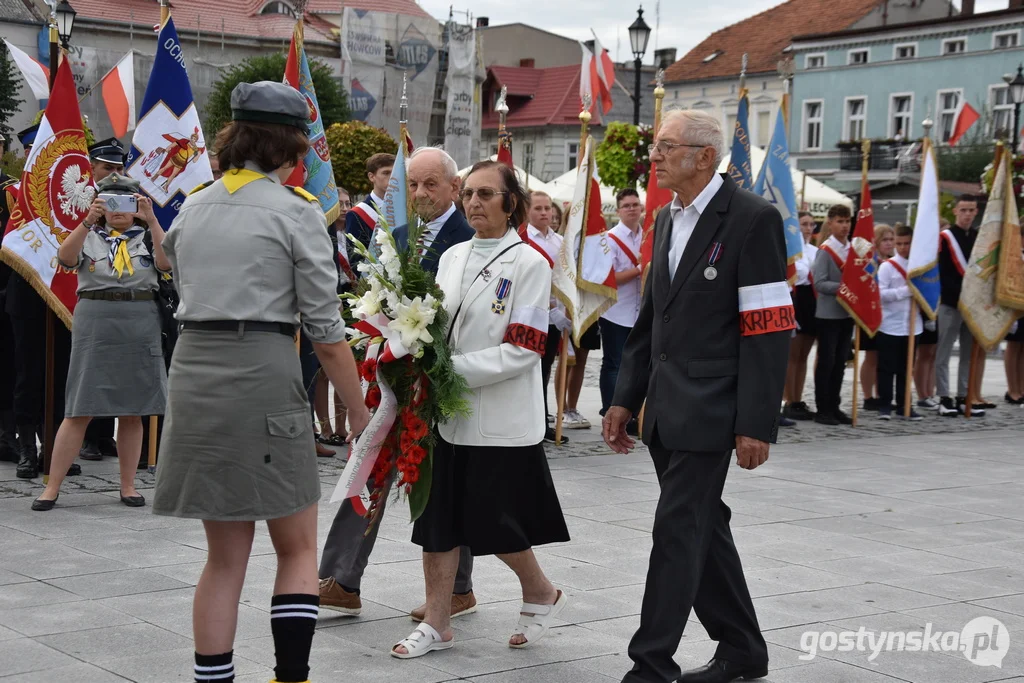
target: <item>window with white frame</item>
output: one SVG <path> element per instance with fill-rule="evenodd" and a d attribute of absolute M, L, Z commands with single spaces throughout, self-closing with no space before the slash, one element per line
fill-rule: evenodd
<path fill-rule="evenodd" d="M 769 144 L 771 135 L 770 111 L 766 110 L 762 110 L 757 112 L 757 126 L 758 124 L 757 143 L 758 146 L 765 147 Z"/>
<path fill-rule="evenodd" d="M 848 51 L 847 63 L 850 65 L 863 64 L 867 64 L 869 60 L 869 48 L 864 48 L 862 49 L 856 49 Z"/>
<path fill-rule="evenodd" d="M 966 52 L 966 48 L 967 42 L 966 38 L 952 38 L 948 39 L 944 39 L 941 44 L 941 54 L 944 55 L 960 54 Z"/>
<path fill-rule="evenodd" d="M 844 131 L 845 135 L 844 139 L 848 141 L 857 141 L 861 140 L 865 137 L 866 115 L 866 98 L 862 97 L 847 98 L 845 102 L 845 118 Z"/>
<path fill-rule="evenodd" d="M 960 102 L 961 94 L 961 90 L 947 90 L 939 91 L 937 95 L 937 115 L 938 131 L 941 142 L 948 142 L 952 134 L 954 124 L 958 106 Z"/>
<path fill-rule="evenodd" d="M 566 142 L 566 170 L 568 171 L 576 168 L 578 163 L 579 143 L 577 142 Z"/>
<path fill-rule="evenodd" d="M 905 43 L 903 44 L 894 45 L 893 60 L 904 60 L 917 58 L 917 43 Z"/>
<path fill-rule="evenodd" d="M 724 131 L 730 140 L 734 137 L 737 118 L 735 111 L 732 113 L 727 113 L 726 116 L 725 127 Z M 749 122 L 748 127 L 749 129 Z"/>
<path fill-rule="evenodd" d="M 991 133 L 994 138 L 1004 139 L 1012 136 L 1012 126 L 1014 105 L 1007 86 L 990 86 L 990 103 L 992 114 Z"/>
<path fill-rule="evenodd" d="M 1020 31 L 1006 31 L 1004 32 L 998 32 L 993 34 L 993 49 L 1001 49 L 1014 48 L 1020 45 Z"/>
<path fill-rule="evenodd" d="M 820 151 L 822 147 L 823 100 L 810 100 L 803 103 L 803 143 L 802 147 L 804 151 Z"/>
<path fill-rule="evenodd" d="M 826 54 L 824 53 L 806 54 L 805 61 L 805 69 L 815 69 L 824 68 L 826 65 Z"/>
<path fill-rule="evenodd" d="M 912 124 L 913 95 L 908 93 L 906 94 L 895 94 L 891 95 L 890 106 L 890 118 L 889 137 L 905 140 L 909 138 Z"/>

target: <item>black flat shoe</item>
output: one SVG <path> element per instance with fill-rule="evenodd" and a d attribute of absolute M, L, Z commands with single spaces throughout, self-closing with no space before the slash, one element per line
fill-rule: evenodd
<path fill-rule="evenodd" d="M 32 502 L 31 509 L 34 511 L 48 511 L 52 510 L 59 496 L 52 500 L 47 500 L 38 498 Z"/>
<path fill-rule="evenodd" d="M 768 670 L 767 664 L 753 665 L 742 665 L 719 659 L 712 659 L 703 667 L 685 672 L 677 679 L 679 683 L 730 683 L 737 680 L 751 680 L 767 676 Z"/>
<path fill-rule="evenodd" d="M 145 506 L 146 502 L 144 497 L 140 495 L 136 496 L 131 496 L 127 497 L 122 495 L 119 500 L 126 506 L 131 507 L 141 507 Z"/>

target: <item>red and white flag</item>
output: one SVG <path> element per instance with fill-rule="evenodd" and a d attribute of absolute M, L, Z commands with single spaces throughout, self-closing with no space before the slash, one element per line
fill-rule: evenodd
<path fill-rule="evenodd" d="M 642 235 L 640 260 L 641 270 L 641 288 L 645 288 L 648 271 L 653 259 L 653 252 L 655 236 L 654 225 L 659 212 L 674 200 L 674 193 L 666 188 L 659 187 L 656 174 L 656 166 L 652 161 L 646 194 L 645 209 L 645 215 L 642 227 Z"/>
<path fill-rule="evenodd" d="M 49 98 L 49 82 L 50 74 L 48 68 L 22 50 L 13 45 L 5 39 L 4 43 L 33 93 L 36 99 L 44 100 Z"/>
<path fill-rule="evenodd" d="M 76 301 L 77 273 L 59 265 L 57 259 L 58 248 L 66 236 L 84 220 L 96 194 L 76 90 L 68 60 L 63 60 L 58 70 L 53 89 L 23 172 L 18 203 L 8 223 L 0 251 L 0 257 L 30 283 L 69 328 Z"/>
<path fill-rule="evenodd" d="M 955 145 L 961 138 L 981 116 L 966 100 L 962 100 L 957 109 L 954 119 L 953 126 L 948 143 L 951 146 Z"/>
<path fill-rule="evenodd" d="M 595 37 L 595 46 L 596 56 L 585 44 L 581 43 L 582 57 L 580 87 L 580 94 L 581 102 L 586 102 L 586 96 L 590 95 L 591 109 L 600 97 L 602 105 L 601 113 L 606 116 L 612 108 L 611 88 L 615 81 L 614 65 L 608 53 Z"/>
<path fill-rule="evenodd" d="M 129 131 L 134 129 L 136 124 L 135 80 L 134 75 L 134 51 L 129 51 L 102 80 L 101 85 L 102 97 L 116 137 L 123 137 Z"/>

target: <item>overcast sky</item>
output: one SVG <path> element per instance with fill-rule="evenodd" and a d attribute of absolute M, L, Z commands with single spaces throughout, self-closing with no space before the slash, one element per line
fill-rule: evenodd
<path fill-rule="evenodd" d="M 636 9 L 641 3 L 616 0 L 599 0 L 556 2 L 549 0 L 472 0 L 472 2 L 454 3 L 457 19 L 465 20 L 467 8 L 475 17 L 488 16 L 491 25 L 523 22 L 556 33 L 583 40 L 590 39 L 592 29 L 617 62 L 632 60 L 627 29 L 636 17 Z M 653 30 L 657 24 L 656 7 L 660 3 L 660 29 L 652 35 L 644 61 L 652 63 L 654 48 L 676 47 L 679 58 L 711 33 L 778 4 L 780 0 L 731 0 L 727 2 L 681 2 L 677 0 L 647 1 L 642 2 L 646 22 Z M 453 0 L 418 0 L 420 5 L 438 19 L 446 19 Z M 976 0 L 976 11 L 980 12 L 1006 8 L 1008 0 Z"/>

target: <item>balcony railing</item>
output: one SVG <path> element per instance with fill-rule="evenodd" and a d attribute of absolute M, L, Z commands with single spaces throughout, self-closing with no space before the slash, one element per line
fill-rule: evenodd
<path fill-rule="evenodd" d="M 900 167 L 900 156 L 911 146 L 903 143 L 874 142 L 871 147 L 868 157 L 868 170 L 873 171 L 894 171 Z M 841 171 L 861 171 L 863 156 L 859 143 L 841 143 L 840 148 L 840 158 L 839 165 Z"/>

